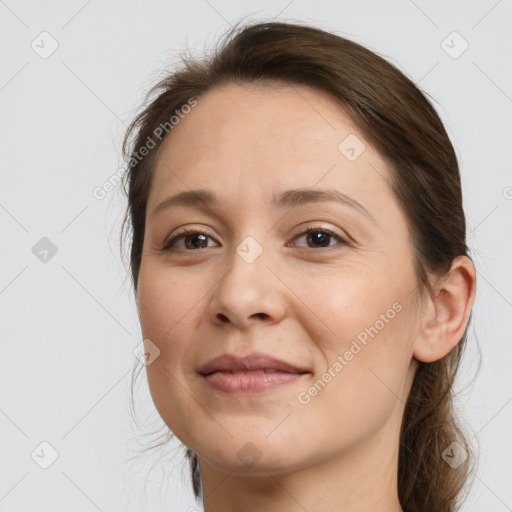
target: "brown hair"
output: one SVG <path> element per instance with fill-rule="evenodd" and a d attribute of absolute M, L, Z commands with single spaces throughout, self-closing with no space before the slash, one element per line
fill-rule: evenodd
<path fill-rule="evenodd" d="M 357 43 L 320 29 L 297 23 L 264 22 L 234 27 L 211 55 L 203 59 L 185 58 L 181 67 L 169 74 L 150 91 L 148 98 L 157 95 L 130 125 L 123 146 L 123 153 L 128 163 L 124 184 L 128 207 L 123 224 L 123 233 L 129 219 L 131 229 L 130 268 L 136 295 L 144 233 L 146 207 L 156 156 L 162 141 L 144 158 L 139 158 L 140 150 L 154 134 L 156 128 L 168 122 L 170 117 L 189 101 L 222 84 L 279 83 L 308 85 L 329 93 L 340 103 L 363 133 L 387 162 L 392 172 L 391 185 L 408 220 L 414 246 L 416 268 L 420 289 L 429 293 L 434 292 L 428 275 L 443 276 L 456 256 L 468 254 L 465 223 L 457 158 L 443 124 L 431 103 L 413 82 L 387 60 Z M 446 358 L 430 363 L 420 362 L 407 401 L 401 429 L 398 471 L 398 496 L 403 509 L 408 512 L 451 512 L 457 507 L 471 468 L 469 457 L 455 470 L 440 455 L 455 440 L 470 454 L 469 444 L 458 423 L 454 412 L 452 388 L 466 340 L 467 328 L 462 339 Z M 201 491 L 197 456 L 190 450 L 186 451 L 191 463 L 193 485 L 196 498 Z"/>

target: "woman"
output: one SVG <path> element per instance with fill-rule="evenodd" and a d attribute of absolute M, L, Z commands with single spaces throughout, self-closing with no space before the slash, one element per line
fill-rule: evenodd
<path fill-rule="evenodd" d="M 189 58 L 151 91 L 157 95 L 132 124 L 124 141 L 128 167 L 125 179 L 130 227 L 131 268 L 147 359 L 147 376 L 154 404 L 165 423 L 187 448 L 196 497 L 201 497 L 206 511 L 316 511 L 447 512 L 456 509 L 470 469 L 469 448 L 452 411 L 452 386 L 462 352 L 476 289 L 476 273 L 465 242 L 465 224 L 457 159 L 441 120 L 422 92 L 392 64 L 356 43 L 310 26 L 268 22 L 233 28 L 215 53 L 200 61 Z"/>

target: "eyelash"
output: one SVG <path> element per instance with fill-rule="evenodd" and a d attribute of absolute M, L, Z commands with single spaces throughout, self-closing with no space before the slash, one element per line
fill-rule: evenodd
<path fill-rule="evenodd" d="M 173 248 L 177 242 L 191 234 L 200 234 L 212 239 L 213 237 L 196 229 L 185 228 L 182 231 L 172 238 L 166 241 L 160 249 L 165 252 L 175 250 Z M 294 238 L 298 238 L 308 234 L 317 232 L 324 233 L 339 240 L 341 245 L 346 245 L 347 243 L 342 237 L 330 230 L 319 226 L 312 226 L 297 234 Z M 330 245 L 326 247 L 312 248 L 318 251 L 325 250 L 332 250 L 333 246 Z M 193 250 L 185 249 L 180 249 L 186 252 L 198 252 L 205 249 L 197 249 Z M 302 248 L 308 248 L 307 246 Z"/>

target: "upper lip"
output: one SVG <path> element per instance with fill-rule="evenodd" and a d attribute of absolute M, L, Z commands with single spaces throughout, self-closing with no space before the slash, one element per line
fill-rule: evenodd
<path fill-rule="evenodd" d="M 225 354 L 210 360 L 201 367 L 198 372 L 204 375 L 210 374 L 216 371 L 246 371 L 269 370 L 274 370 L 289 373 L 307 373 L 307 371 L 299 368 L 289 363 L 266 354 L 262 353 L 254 353 L 249 355 L 239 356 L 229 354 Z"/>

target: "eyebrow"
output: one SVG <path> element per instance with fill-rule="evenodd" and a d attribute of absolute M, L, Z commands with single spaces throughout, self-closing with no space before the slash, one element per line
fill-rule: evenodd
<path fill-rule="evenodd" d="M 303 205 L 324 202 L 334 202 L 356 210 L 361 213 L 371 221 L 376 222 L 376 220 L 364 206 L 349 195 L 332 188 L 322 189 L 310 189 L 298 188 L 284 191 L 277 195 L 273 196 L 271 206 L 277 209 L 292 208 Z M 157 205 L 152 211 L 151 216 L 154 216 L 162 210 L 175 206 L 201 207 L 200 203 L 207 208 L 218 206 L 222 202 L 218 196 L 210 191 L 202 189 L 183 191 L 167 198 Z"/>

